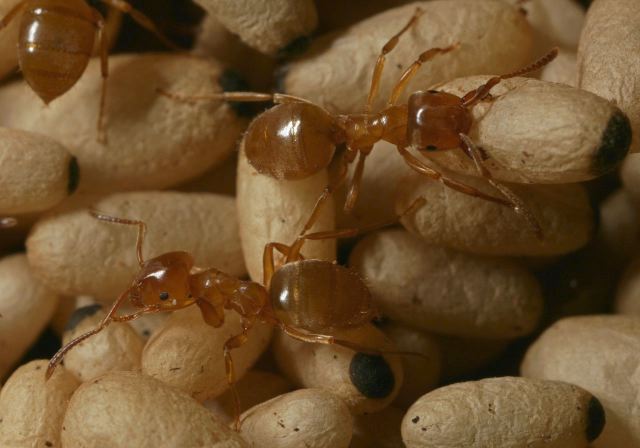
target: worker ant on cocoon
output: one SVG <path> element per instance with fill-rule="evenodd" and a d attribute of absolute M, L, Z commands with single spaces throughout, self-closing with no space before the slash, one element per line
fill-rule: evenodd
<path fill-rule="evenodd" d="M 407 104 L 396 104 L 421 65 L 438 55 L 454 51 L 460 44 L 455 44 L 442 48 L 432 48 L 422 53 L 402 74 L 392 91 L 385 109 L 379 112 L 370 112 L 378 91 L 387 54 L 395 48 L 401 37 L 417 22 L 423 11 L 419 7 L 405 26 L 384 45 L 379 55 L 374 69 L 367 102 L 363 113 L 334 115 L 325 109 L 302 98 L 280 93 L 230 92 L 196 96 L 185 96 L 158 89 L 161 94 L 180 101 L 219 100 L 238 102 L 254 102 L 273 101 L 276 105 L 259 115 L 250 125 L 246 132 L 244 141 L 246 157 L 257 171 L 278 179 L 294 180 L 308 177 L 329 166 L 338 145 L 347 146 L 342 158 L 340 174 L 328 185 L 316 204 L 310 225 L 314 223 L 320 207 L 333 192 L 348 177 L 348 165 L 357 160 L 355 171 L 350 183 L 344 208 L 348 213 L 355 206 L 366 160 L 375 143 L 381 140 L 393 143 L 410 168 L 455 190 L 509 207 L 524 217 L 537 234 L 541 237 L 541 229 L 537 220 L 514 192 L 494 179 L 484 166 L 481 152 L 468 135 L 473 122 L 471 107 L 490 97 L 490 90 L 503 80 L 536 71 L 553 60 L 559 50 L 554 49 L 532 64 L 518 71 L 490 78 L 486 83 L 460 97 L 447 93 L 434 90 L 414 92 L 409 98 Z M 473 162 L 479 175 L 503 195 L 503 199 L 485 193 L 472 186 L 451 177 L 439 169 L 422 161 L 409 152 L 410 147 L 415 148 L 428 159 L 432 152 L 461 148 Z"/>
<path fill-rule="evenodd" d="M 104 4 L 130 15 L 139 25 L 153 33 L 169 48 L 180 49 L 165 37 L 151 20 L 124 0 L 21 0 L 12 8 L 0 22 L 0 31 L 4 28 L 21 13 L 19 35 L 17 44 L 19 65 L 28 84 L 39 97 L 47 104 L 65 93 L 74 86 L 86 69 L 92 54 L 97 32 L 100 42 L 101 73 L 103 80 L 97 128 L 99 141 L 106 144 L 105 115 L 108 69 L 108 41 L 105 30 L 105 19 L 95 7 L 99 4 Z"/>
<path fill-rule="evenodd" d="M 235 311 L 241 316 L 242 331 L 225 342 L 223 351 L 228 384 L 233 393 L 236 412 L 236 429 L 239 425 L 240 403 L 235 386 L 235 375 L 231 351 L 247 342 L 249 330 L 260 321 L 277 327 L 292 338 L 305 342 L 342 346 L 353 350 L 377 355 L 388 354 L 424 356 L 418 353 L 381 350 L 366 347 L 332 336 L 331 331 L 360 327 L 378 316 L 371 303 L 371 295 L 366 285 L 356 272 L 332 262 L 314 259 L 305 259 L 300 252 L 306 240 L 321 240 L 355 236 L 361 232 L 386 226 L 415 211 L 425 203 L 424 198 L 418 198 L 395 220 L 361 228 L 353 228 L 311 233 L 301 232 L 292 245 L 270 242 L 265 247 L 263 257 L 264 284 L 239 279 L 213 268 L 195 269 L 193 255 L 183 251 L 170 252 L 147 260 L 143 258 L 142 249 L 147 227 L 143 221 L 119 218 L 94 211 L 90 212 L 93 217 L 104 222 L 138 226 L 136 252 L 140 269 L 129 287 L 117 298 L 104 318 L 96 328 L 70 341 L 51 358 L 45 377 L 49 379 L 67 352 L 86 339 L 98 333 L 113 322 L 127 322 L 148 314 L 166 311 L 175 311 L 194 305 L 198 306 L 205 322 L 215 328 L 221 327 L 225 320 L 225 310 Z M 117 311 L 127 300 L 137 311 L 124 315 L 117 315 Z M 285 256 L 284 264 L 277 267 L 274 258 L 276 250 Z"/>

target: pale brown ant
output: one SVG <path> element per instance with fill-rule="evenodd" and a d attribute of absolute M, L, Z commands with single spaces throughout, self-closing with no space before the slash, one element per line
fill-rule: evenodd
<path fill-rule="evenodd" d="M 98 141 L 106 142 L 105 125 L 104 121 L 108 71 L 108 41 L 105 31 L 105 21 L 102 14 L 92 5 L 99 2 L 105 4 L 131 16 L 138 24 L 152 32 L 169 48 L 178 48 L 165 37 L 151 20 L 124 0 L 32 0 L 21 0 L 10 10 L 0 22 L 0 31 L 4 28 L 22 12 L 17 45 L 19 65 L 27 82 L 36 94 L 47 104 L 62 95 L 75 85 L 86 69 L 93 51 L 96 34 L 99 33 L 101 61 L 101 71 L 103 80 L 98 121 Z"/>
<path fill-rule="evenodd" d="M 70 341 L 51 358 L 45 377 L 50 377 L 67 352 L 86 339 L 98 333 L 113 322 L 124 322 L 136 319 L 143 315 L 166 311 L 175 311 L 194 305 L 198 306 L 205 322 L 215 328 L 221 327 L 225 320 L 225 310 L 235 311 L 241 316 L 242 331 L 225 342 L 223 351 L 228 384 L 233 393 L 236 410 L 236 429 L 239 425 L 240 403 L 235 386 L 235 376 L 231 351 L 247 342 L 249 330 L 258 322 L 273 325 L 291 337 L 304 342 L 339 345 L 360 352 L 376 354 L 408 354 L 422 356 L 418 353 L 397 352 L 367 348 L 331 335 L 332 331 L 359 327 L 371 321 L 377 314 L 372 305 L 369 289 L 356 272 L 332 262 L 314 259 L 304 259 L 300 252 L 306 240 L 320 240 L 355 236 L 361 232 L 389 225 L 425 204 L 424 198 L 419 198 L 395 220 L 360 229 L 356 228 L 310 233 L 301 232 L 292 246 L 271 241 L 265 247 L 263 257 L 264 285 L 256 282 L 238 279 L 214 268 L 202 269 L 195 268 L 193 256 L 189 253 L 180 251 L 166 253 L 144 261 L 142 250 L 146 229 L 144 221 L 119 218 L 91 210 L 91 215 L 100 221 L 138 226 L 136 252 L 140 269 L 129 287 L 117 298 L 104 318 L 96 328 Z M 138 311 L 125 315 L 116 315 L 117 311 L 127 300 Z M 277 268 L 275 261 L 275 250 L 285 256 L 284 264 Z"/>
<path fill-rule="evenodd" d="M 230 92 L 196 96 L 183 96 L 158 89 L 159 93 L 179 101 L 220 100 L 235 102 L 275 102 L 275 106 L 262 113 L 248 127 L 244 140 L 245 153 L 249 161 L 257 171 L 278 179 L 294 180 L 308 177 L 329 166 L 338 145 L 345 145 L 340 174 L 325 190 L 312 213 L 316 217 L 321 205 L 348 176 L 348 165 L 358 159 L 344 207 L 348 213 L 355 205 L 366 159 L 376 142 L 383 140 L 394 144 L 409 167 L 422 174 L 460 192 L 511 207 L 525 218 L 540 237 L 541 231 L 539 224 L 520 199 L 510 189 L 494 180 L 483 164 L 482 154 L 467 134 L 471 128 L 473 119 L 470 108 L 489 97 L 490 90 L 502 80 L 536 71 L 554 59 L 558 53 L 556 48 L 529 66 L 515 72 L 490 78 L 486 83 L 460 97 L 435 90 L 414 92 L 409 98 L 407 104 L 396 104 L 420 66 L 437 55 L 454 51 L 460 44 L 426 50 L 402 74 L 392 91 L 385 108 L 379 112 L 370 112 L 378 91 L 387 54 L 395 48 L 401 36 L 415 24 L 423 11 L 418 7 L 409 22 L 383 46 L 375 66 L 367 102 L 363 113 L 334 115 L 325 109 L 302 98 L 280 93 Z M 473 160 L 479 175 L 483 177 L 505 197 L 499 198 L 487 194 L 470 185 L 455 179 L 433 165 L 428 165 L 407 151 L 410 147 L 415 148 L 428 158 L 432 152 L 460 148 Z"/>

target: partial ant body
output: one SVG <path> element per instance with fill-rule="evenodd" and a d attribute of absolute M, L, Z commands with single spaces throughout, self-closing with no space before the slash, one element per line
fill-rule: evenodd
<path fill-rule="evenodd" d="M 241 316 L 242 331 L 224 342 L 224 355 L 227 379 L 233 393 L 236 407 L 236 428 L 239 423 L 240 405 L 235 386 L 235 376 L 231 350 L 242 346 L 248 339 L 248 331 L 258 322 L 274 325 L 290 336 L 304 342 L 340 345 L 354 350 L 376 354 L 386 353 L 407 354 L 366 348 L 345 340 L 335 338 L 330 333 L 335 330 L 359 327 L 371 321 L 376 315 L 371 303 L 371 294 L 361 278 L 354 271 L 329 261 L 305 259 L 300 254 L 304 241 L 339 238 L 354 236 L 364 230 L 355 228 L 299 235 L 292 246 L 274 242 L 266 244 L 263 257 L 264 284 L 237 279 L 214 268 L 199 270 L 194 268 L 193 256 L 186 252 L 169 252 L 148 260 L 143 260 L 142 249 L 146 228 L 145 222 L 114 217 L 91 211 L 92 216 L 102 221 L 138 226 L 136 249 L 140 269 L 129 288 L 122 293 L 96 328 L 72 340 L 59 350 L 51 359 L 45 377 L 50 377 L 67 352 L 78 344 L 101 331 L 111 323 L 131 321 L 143 315 L 166 311 L 174 311 L 194 305 L 198 306 L 205 322 L 215 328 L 223 326 L 226 310 L 233 310 Z M 128 300 L 137 311 L 127 315 L 117 315 L 117 310 Z M 398 219 L 424 205 L 424 199 L 419 197 Z M 285 264 L 277 269 L 274 260 L 276 250 L 286 257 Z M 387 222 L 368 227 L 368 231 L 394 222 Z"/>
<path fill-rule="evenodd" d="M 0 31 L 4 28 L 22 12 L 17 46 L 19 65 L 27 82 L 37 95 L 47 104 L 69 90 L 78 80 L 84 72 L 92 55 L 96 33 L 100 35 L 101 69 L 103 81 L 98 122 L 98 141 L 106 142 L 104 118 L 108 71 L 108 40 L 104 29 L 105 21 L 102 15 L 94 6 L 98 1 L 72 0 L 20 0 L 0 22 Z M 152 32 L 166 45 L 172 48 L 177 47 L 164 37 L 152 21 L 124 0 L 98 0 L 100 2 L 129 14 L 138 24 Z"/>
<path fill-rule="evenodd" d="M 364 113 L 358 114 L 334 115 L 325 109 L 304 99 L 289 95 L 246 92 L 230 92 L 200 96 L 181 96 L 158 89 L 164 95 L 181 101 L 214 100 L 249 102 L 273 101 L 276 105 L 259 116 L 250 124 L 244 139 L 246 156 L 258 172 L 280 179 L 292 180 L 306 178 L 329 166 L 338 145 L 346 145 L 340 174 L 321 196 L 312 215 L 317 216 L 318 208 L 336 188 L 344 182 L 348 174 L 347 166 L 358 159 L 345 204 L 345 210 L 350 211 L 355 205 L 366 159 L 376 142 L 383 140 L 394 144 L 409 167 L 460 192 L 511 207 L 518 213 L 522 214 L 540 236 L 541 231 L 537 220 L 528 212 L 519 198 L 505 186 L 495 181 L 484 166 L 480 151 L 468 136 L 473 120 L 470 108 L 489 97 L 490 90 L 502 80 L 535 71 L 552 61 L 558 53 L 556 48 L 531 65 L 515 72 L 490 78 L 486 83 L 460 97 L 435 90 L 414 92 L 406 104 L 396 104 L 420 66 L 437 55 L 453 51 L 459 44 L 441 48 L 433 48 L 422 53 L 417 60 L 406 69 L 393 89 L 385 109 L 379 112 L 370 112 L 376 97 L 387 54 L 396 46 L 401 36 L 414 25 L 422 13 L 419 7 L 407 24 L 384 45 L 377 60 Z M 449 176 L 444 172 L 420 160 L 410 153 L 407 148 L 415 148 L 428 158 L 432 152 L 460 148 L 474 161 L 479 175 L 483 177 L 503 195 L 504 199 L 492 196 Z"/>

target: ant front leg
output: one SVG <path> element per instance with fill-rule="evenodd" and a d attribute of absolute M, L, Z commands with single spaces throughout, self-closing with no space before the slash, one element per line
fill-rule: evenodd
<path fill-rule="evenodd" d="M 141 12 L 136 9 L 130 4 L 123 0 L 100 0 L 104 3 L 126 14 L 130 15 L 132 19 L 142 27 L 154 34 L 165 46 L 174 50 L 182 51 L 183 49 L 178 46 L 165 36 L 154 23 L 154 22 Z"/>
<path fill-rule="evenodd" d="M 474 162 L 479 175 L 484 178 L 509 201 L 511 206 L 516 213 L 522 216 L 533 229 L 538 238 L 543 239 L 543 234 L 542 229 L 539 222 L 530 210 L 524 203 L 521 198 L 517 195 L 508 187 L 494 180 L 488 169 L 483 165 L 481 156 L 479 150 L 473 141 L 466 134 L 459 134 L 463 143 L 462 148 L 465 152 Z"/>
<path fill-rule="evenodd" d="M 99 220 L 112 223 L 130 225 L 134 225 L 138 226 L 138 232 L 136 244 L 136 252 L 139 265 L 143 267 L 144 261 L 142 250 L 144 240 L 146 233 L 146 225 L 143 221 L 126 219 L 103 214 L 95 210 L 90 210 L 89 213 L 95 218 Z"/>
<path fill-rule="evenodd" d="M 15 5 L 15 6 L 11 8 L 7 14 L 0 21 L 0 31 L 6 27 L 15 19 L 18 14 L 22 9 L 28 0 L 22 0 Z"/>
<path fill-rule="evenodd" d="M 106 144 L 107 142 L 107 137 L 105 120 L 106 112 L 107 83 L 108 75 L 108 37 L 105 28 L 105 21 L 101 14 L 96 10 L 94 10 L 96 25 L 98 29 L 100 44 L 100 55 L 101 67 L 102 85 L 97 126 L 98 137 L 97 138 L 99 143 Z"/>
<path fill-rule="evenodd" d="M 224 356 L 227 381 L 233 396 L 234 402 L 234 410 L 235 414 L 234 423 L 234 430 L 239 432 L 240 424 L 241 404 L 238 392 L 235 386 L 236 382 L 235 371 L 232 357 L 231 356 L 231 350 L 238 348 L 245 344 L 248 340 L 248 332 L 253 325 L 255 321 L 242 318 L 242 325 L 243 329 L 241 333 L 228 339 L 224 345 Z"/>
<path fill-rule="evenodd" d="M 224 92 L 201 95 L 184 95 L 170 92 L 162 88 L 157 88 L 156 91 L 160 94 L 176 101 L 194 103 L 201 101 L 215 101 L 238 102 L 272 102 L 276 104 L 293 103 L 301 103 L 314 104 L 303 98 L 291 95 L 279 93 L 272 94 L 256 92 Z"/>

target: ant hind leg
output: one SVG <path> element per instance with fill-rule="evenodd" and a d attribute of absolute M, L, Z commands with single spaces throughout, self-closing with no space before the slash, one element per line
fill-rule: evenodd
<path fill-rule="evenodd" d="M 248 340 L 248 332 L 254 323 L 243 318 L 242 321 L 243 330 L 240 334 L 233 336 L 226 341 L 223 348 L 227 381 L 233 396 L 234 404 L 234 411 L 235 415 L 234 422 L 234 429 L 239 432 L 240 424 L 241 405 L 238 392 L 235 386 L 236 382 L 236 378 L 233 360 L 231 356 L 231 350 L 238 348 L 245 344 Z"/>

